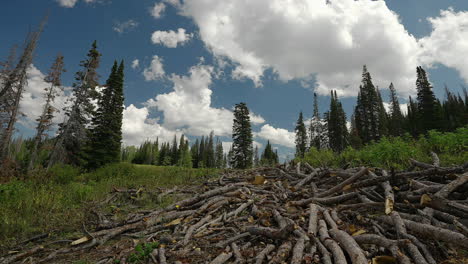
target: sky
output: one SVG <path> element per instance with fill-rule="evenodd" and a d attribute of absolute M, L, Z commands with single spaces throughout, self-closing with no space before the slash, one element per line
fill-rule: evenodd
<path fill-rule="evenodd" d="M 125 105 L 123 125 L 123 144 L 136 146 L 146 139 L 169 141 L 176 135 L 185 134 L 191 140 L 214 131 L 227 149 L 231 140 L 233 108 L 236 103 L 245 102 L 250 110 L 255 144 L 261 149 L 269 139 L 282 158 L 292 157 L 294 152 L 294 127 L 300 110 L 308 119 L 312 114 L 313 92 L 318 94 L 320 113 L 328 110 L 330 90 L 337 90 L 349 119 L 352 113 L 361 77 L 362 67 L 365 63 L 375 82 L 388 102 L 388 85 L 393 82 L 398 93 L 403 112 L 409 95 L 415 96 L 416 67 L 421 65 L 427 70 L 437 96 L 443 98 L 445 85 L 454 92 L 462 92 L 461 87 L 468 84 L 468 0 L 359 0 L 73 0 L 17 0 L 1 2 L 0 31 L 0 60 L 6 59 L 13 44 L 22 45 L 28 31 L 35 29 L 45 15 L 50 12 L 49 19 L 39 42 L 28 76 L 29 81 L 21 103 L 22 116 L 17 127 L 18 135 L 31 136 L 34 132 L 35 123 L 44 102 L 43 90 L 47 85 L 43 80 L 57 53 L 64 55 L 66 72 L 63 76 L 64 90 L 55 102 L 57 109 L 67 105 L 74 76 L 92 43 L 95 39 L 102 56 L 99 72 L 101 83 L 105 83 L 114 60 L 125 60 Z M 64 120 L 63 110 L 53 120 L 58 123 Z"/>

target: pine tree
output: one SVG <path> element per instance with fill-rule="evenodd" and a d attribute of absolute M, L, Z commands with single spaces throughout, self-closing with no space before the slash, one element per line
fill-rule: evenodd
<path fill-rule="evenodd" d="M 217 142 L 216 145 L 215 157 L 216 163 L 216 168 L 224 168 L 223 162 L 224 164 L 223 158 L 224 158 L 222 142 L 221 142 L 218 137 L 216 141 Z"/>
<path fill-rule="evenodd" d="M 206 154 L 205 147 L 206 145 L 205 140 L 203 135 L 200 142 L 199 151 L 199 155 L 198 153 L 199 161 L 198 166 L 199 168 L 203 168 L 206 167 Z"/>
<path fill-rule="evenodd" d="M 468 120 L 468 116 L 466 116 L 465 103 L 460 95 L 456 96 L 456 95 L 449 91 L 447 87 L 445 87 L 446 95 L 446 99 L 443 104 L 443 112 L 444 116 L 443 120 L 444 124 L 443 127 L 445 131 L 453 131 L 457 128 L 462 127 L 467 124 Z"/>
<path fill-rule="evenodd" d="M 47 16 L 42 22 L 38 30 L 29 34 L 26 40 L 23 52 L 15 68 L 7 71 L 8 75 L 3 78 L 0 88 L 0 162 L 7 158 L 11 140 L 15 127 L 19 110 L 20 102 L 25 87 L 27 83 L 27 71 L 32 63 L 37 43 L 47 20 Z"/>
<path fill-rule="evenodd" d="M 82 151 L 88 137 L 87 127 L 90 123 L 91 119 L 94 114 L 94 109 L 93 100 L 97 99 L 98 95 L 96 88 L 99 85 L 98 80 L 99 76 L 96 70 L 99 66 L 101 54 L 97 50 L 97 44 L 95 40 L 87 56 L 87 59 L 81 62 L 80 65 L 83 69 L 75 74 L 75 82 L 73 86 L 74 99 L 71 108 L 66 112 L 67 120 L 60 125 L 59 134 L 49 161 L 49 168 L 56 163 L 61 162 L 66 162 L 70 164 L 78 165 L 82 165 Z"/>
<path fill-rule="evenodd" d="M 253 135 L 252 135 L 249 111 L 245 103 L 240 103 L 235 105 L 234 114 L 233 127 L 233 131 L 232 135 L 233 139 L 233 158 L 232 156 L 233 167 L 239 169 L 244 169 L 252 167 L 253 157 Z"/>
<path fill-rule="evenodd" d="M 379 136 L 380 138 L 384 136 L 388 135 L 388 120 L 389 118 L 385 108 L 383 102 L 380 91 L 377 86 L 376 89 L 378 101 L 378 112 L 379 110 L 378 119 L 378 126 Z"/>
<path fill-rule="evenodd" d="M 303 118 L 303 116 L 302 112 L 300 112 L 299 117 L 297 121 L 295 130 L 296 136 L 295 140 L 296 146 L 296 157 L 303 158 L 307 149 L 307 133 Z"/>
<path fill-rule="evenodd" d="M 417 95 L 418 117 L 420 121 L 419 133 L 425 133 L 429 130 L 437 128 L 437 124 L 435 121 L 434 117 L 436 113 L 435 109 L 436 105 L 436 99 L 432 89 L 432 86 L 428 80 L 427 75 L 424 69 L 420 65 L 417 69 L 417 78 L 416 83 Z"/>
<path fill-rule="evenodd" d="M 61 76 L 64 71 L 65 73 L 63 55 L 58 55 L 55 60 L 52 66 L 48 75 L 44 79 L 50 86 L 45 88 L 45 98 L 46 100 L 42 113 L 38 119 L 38 124 L 36 128 L 36 135 L 34 138 L 28 169 L 29 170 L 33 169 L 38 155 L 38 150 L 40 146 L 43 142 L 45 136 L 46 136 L 45 132 L 51 127 L 54 114 L 57 110 L 57 109 L 51 105 L 54 101 L 58 93 L 57 89 L 63 91 L 63 87 L 61 87 Z"/>
<path fill-rule="evenodd" d="M 153 143 L 152 148 L 152 155 L 151 164 L 154 165 L 160 165 L 158 164 L 159 158 L 159 138 L 157 137 L 156 141 Z"/>
<path fill-rule="evenodd" d="M 358 131 L 356 127 L 356 123 L 355 121 L 354 114 L 351 118 L 351 126 L 349 138 L 349 142 L 350 146 L 356 149 L 360 149 L 362 146 L 362 141 L 358 133 Z"/>
<path fill-rule="evenodd" d="M 409 98 L 407 108 L 407 114 L 405 120 L 405 130 L 409 132 L 413 137 L 417 137 L 419 133 L 419 127 L 418 108 L 417 103 L 413 100 L 411 96 L 409 96 Z"/>
<path fill-rule="evenodd" d="M 182 135 L 180 140 L 179 149 L 179 157 L 180 157 L 177 165 L 180 167 L 191 168 L 192 166 L 192 159 L 191 152 L 189 148 L 189 144 L 187 140 L 185 140 L 183 135 Z"/>
<path fill-rule="evenodd" d="M 395 88 L 394 87 L 393 83 L 391 83 L 389 88 L 390 92 L 390 108 L 389 127 L 389 131 L 390 135 L 397 137 L 397 136 L 401 136 L 403 133 L 403 116 L 401 112 L 400 106 Z"/>
<path fill-rule="evenodd" d="M 115 60 L 111 72 L 102 93 L 98 100 L 98 109 L 96 110 L 92 119 L 92 125 L 86 150 L 87 167 L 93 169 L 98 168 L 106 164 L 118 162 L 122 137 L 122 133 L 121 129 L 122 125 L 123 101 L 123 82 L 124 76 L 123 72 L 124 68 L 122 61 L 119 67 Z"/>

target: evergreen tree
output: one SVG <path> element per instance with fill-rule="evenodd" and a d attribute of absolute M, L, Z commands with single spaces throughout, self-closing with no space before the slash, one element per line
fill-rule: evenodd
<path fill-rule="evenodd" d="M 215 168 L 216 166 L 215 148 L 214 143 L 214 133 L 212 130 L 208 138 L 208 142 L 205 150 L 206 152 L 206 158 L 205 163 L 207 168 Z"/>
<path fill-rule="evenodd" d="M 417 137 L 419 133 L 419 125 L 418 112 L 418 108 L 417 103 L 413 100 L 411 96 L 410 96 L 408 101 L 407 110 L 407 115 L 405 121 L 405 130 L 410 133 L 413 137 Z"/>
<path fill-rule="evenodd" d="M 52 104 L 54 102 L 55 98 L 58 93 L 57 89 L 64 90 L 61 86 L 61 76 L 64 71 L 65 73 L 64 66 L 63 55 L 58 55 L 55 60 L 52 66 L 48 75 L 44 79 L 50 86 L 45 88 L 45 95 L 46 101 L 42 113 L 38 119 L 37 118 L 38 124 L 36 130 L 36 135 L 34 139 L 28 168 L 29 170 L 33 169 L 35 163 L 37 159 L 38 154 L 38 150 L 43 141 L 46 136 L 45 132 L 51 127 L 54 114 L 57 110 Z"/>
<path fill-rule="evenodd" d="M 437 128 L 437 124 L 435 119 L 436 111 L 436 99 L 432 89 L 432 86 L 428 80 L 427 75 L 424 69 L 420 65 L 417 69 L 417 78 L 416 82 L 417 96 L 418 118 L 420 120 L 418 132 L 421 133 L 425 133 L 429 130 Z"/>
<path fill-rule="evenodd" d="M 379 137 L 382 137 L 388 135 L 388 120 L 389 118 L 385 108 L 383 102 L 380 91 L 376 86 L 377 95 L 379 106 L 378 110 L 379 112 L 378 121 L 379 119 L 378 125 Z"/>
<path fill-rule="evenodd" d="M 307 149 L 307 133 L 305 125 L 303 120 L 303 116 L 302 112 L 300 112 L 299 117 L 297 121 L 295 130 L 296 136 L 295 140 L 296 146 L 296 157 L 298 157 L 303 158 L 305 153 Z"/>
<path fill-rule="evenodd" d="M 400 106 L 396 91 L 394 87 L 393 83 L 391 83 L 389 88 L 390 92 L 390 107 L 389 128 L 389 134 L 396 137 L 402 135 L 403 133 L 403 116 L 401 112 Z"/>
<path fill-rule="evenodd" d="M 90 135 L 86 149 L 86 156 L 88 168 L 96 169 L 106 164 L 111 163 L 118 162 L 119 158 L 122 136 L 122 126 L 123 100 L 124 65 L 122 60 L 119 67 L 115 60 L 109 77 L 98 101 L 98 108 L 95 112 L 92 121 L 93 126 L 90 131 Z M 149 165 L 153 162 L 149 160 Z"/>
<path fill-rule="evenodd" d="M 440 122 L 444 122 L 443 129 L 446 131 L 452 131 L 458 128 L 466 125 L 468 121 L 468 117 L 466 114 L 465 103 L 460 95 L 456 96 L 456 95 L 449 91 L 447 87 L 445 87 L 446 95 L 446 99 L 443 104 L 443 108 L 442 111 L 444 116 L 442 121 Z"/>
<path fill-rule="evenodd" d="M 192 159 L 191 152 L 189 148 L 189 145 L 188 141 L 184 140 L 183 136 L 183 134 L 181 138 L 180 142 L 181 141 L 179 149 L 180 153 L 178 162 L 178 166 L 180 167 L 191 168 L 192 166 Z"/>
<path fill-rule="evenodd" d="M 224 158 L 222 142 L 217 138 L 216 148 L 215 155 L 216 164 L 216 168 L 224 168 L 224 164 L 223 166 L 224 161 L 223 158 Z"/>
<path fill-rule="evenodd" d="M 329 109 L 327 124 L 328 122 L 328 130 L 330 143 L 330 147 L 333 151 L 340 152 L 345 149 L 349 142 L 349 134 L 347 130 L 346 123 L 346 116 L 341 103 L 337 97 L 336 91 L 332 91 L 331 94 L 330 111 Z"/>
<path fill-rule="evenodd" d="M 362 146 L 362 141 L 358 133 L 358 131 L 356 127 L 356 124 L 354 114 L 351 118 L 351 126 L 349 138 L 350 138 L 349 141 L 350 146 L 356 149 L 360 149 Z"/>
<path fill-rule="evenodd" d="M 233 158 L 232 156 L 233 167 L 239 169 L 244 169 L 252 167 L 253 157 L 253 139 L 250 120 L 249 111 L 245 103 L 240 103 L 235 105 L 234 113 L 233 128 Z"/>
<path fill-rule="evenodd" d="M 255 146 L 254 153 L 254 161 L 253 165 L 254 167 L 258 167 L 260 164 L 259 153 L 258 146 Z"/>
<path fill-rule="evenodd" d="M 313 147 L 317 149 L 321 149 L 323 146 L 322 147 L 323 133 L 323 123 L 320 117 L 318 109 L 318 104 L 317 95 L 318 94 L 314 93 L 314 98 L 313 115 L 311 120 L 309 132 L 310 134 L 310 147 Z"/>
<path fill-rule="evenodd" d="M 357 131 L 364 145 L 365 144 L 373 140 L 378 140 L 385 131 L 385 120 L 382 120 L 384 111 L 382 102 L 376 89 L 372 82 L 372 78 L 365 65 L 363 66 L 362 82 L 358 96 L 354 114 Z"/>
<path fill-rule="evenodd" d="M 198 139 L 197 138 L 194 144 L 193 144 L 191 149 L 192 163 L 193 168 L 198 168 L 199 166 L 199 148 L 200 144 Z"/>
<path fill-rule="evenodd" d="M 205 145 L 206 147 L 204 136 L 202 136 L 200 143 L 199 149 L 199 153 L 198 155 L 199 159 L 198 166 L 200 168 L 204 168 L 206 163 L 206 156 Z"/>
<path fill-rule="evenodd" d="M 176 135 L 174 135 L 174 137 L 170 151 L 170 165 L 177 165 L 179 158 L 177 139 Z"/>
<path fill-rule="evenodd" d="M 75 82 L 73 88 L 74 97 L 71 108 L 66 112 L 67 120 L 60 125 L 59 134 L 49 161 L 49 168 L 57 162 L 65 162 L 69 164 L 73 164 L 78 165 L 82 164 L 82 152 L 88 136 L 87 128 L 94 114 L 94 106 L 93 101 L 99 96 L 95 88 L 99 85 L 98 80 L 99 76 L 96 70 L 99 66 L 101 54 L 97 50 L 97 43 L 94 41 L 86 59 L 79 64 L 83 69 L 75 74 Z"/>
<path fill-rule="evenodd" d="M 159 139 L 158 137 L 154 143 L 153 142 L 152 149 L 152 157 L 151 164 L 154 165 L 160 165 L 158 164 L 159 160 Z"/>
<path fill-rule="evenodd" d="M 267 144 L 261 156 L 260 163 L 263 166 L 273 166 L 277 164 L 278 162 L 278 160 L 277 153 L 274 152 L 271 145 L 269 141 L 267 141 Z"/>

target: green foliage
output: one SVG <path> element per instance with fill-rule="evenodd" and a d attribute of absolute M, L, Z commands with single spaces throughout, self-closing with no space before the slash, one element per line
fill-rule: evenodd
<path fill-rule="evenodd" d="M 80 169 L 76 167 L 69 165 L 61 164 L 57 164 L 55 165 L 49 169 L 49 173 L 51 174 L 52 178 L 53 181 L 58 184 L 67 184 L 76 179 L 80 173 Z"/>
<path fill-rule="evenodd" d="M 159 244 L 159 242 L 152 242 L 148 243 L 138 244 L 135 248 L 135 252 L 130 254 L 128 261 L 130 263 L 146 263 L 150 256 L 150 255 L 154 249 L 158 248 Z"/>
<path fill-rule="evenodd" d="M 296 157 L 304 157 L 307 147 L 307 133 L 303 118 L 303 116 L 302 112 L 300 112 L 299 117 L 296 124 L 295 133 L 296 154 Z"/>
<path fill-rule="evenodd" d="M 430 152 L 432 151 L 438 154 L 441 161 L 442 166 L 460 165 L 468 160 L 468 127 L 458 129 L 454 132 L 442 133 L 434 130 L 429 132 L 427 137 L 423 136 L 417 140 L 412 138 L 409 134 L 399 137 L 384 137 L 378 142 L 372 142 L 359 150 L 349 147 L 340 153 L 336 154 L 329 150 L 318 150 L 312 147 L 302 160 L 309 163 L 313 166 L 341 166 L 349 162 L 353 166 L 361 166 L 380 167 L 389 169 L 394 168 L 400 170 L 405 169 L 410 166 L 409 159 L 412 158 L 424 162 L 431 162 Z"/>

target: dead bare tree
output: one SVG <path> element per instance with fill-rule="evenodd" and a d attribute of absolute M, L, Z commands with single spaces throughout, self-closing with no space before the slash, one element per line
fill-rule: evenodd
<path fill-rule="evenodd" d="M 19 110 L 19 106 L 25 86 L 27 85 L 27 72 L 32 62 L 37 43 L 47 20 L 47 16 L 41 23 L 38 30 L 29 34 L 25 42 L 25 47 L 21 56 L 15 68 L 11 70 L 5 80 L 0 91 L 0 111 L 3 118 L 2 118 L 0 126 L 1 131 L 0 150 L 0 160 L 4 160 L 8 156 L 8 152 Z"/>
<path fill-rule="evenodd" d="M 47 75 L 44 80 L 51 85 L 45 88 L 45 94 L 46 102 L 45 102 L 41 116 L 37 119 L 38 123 L 36 130 L 37 130 L 36 136 L 35 136 L 31 152 L 31 156 L 29 161 L 28 170 L 32 170 L 37 159 L 39 147 L 43 141 L 46 131 L 49 130 L 52 125 L 52 120 L 54 116 L 54 112 L 58 110 L 52 105 L 58 93 L 57 89 L 64 90 L 61 86 L 61 76 L 64 71 L 65 73 L 64 64 L 64 57 L 59 54 L 56 58 L 52 66 L 48 75 Z"/>

